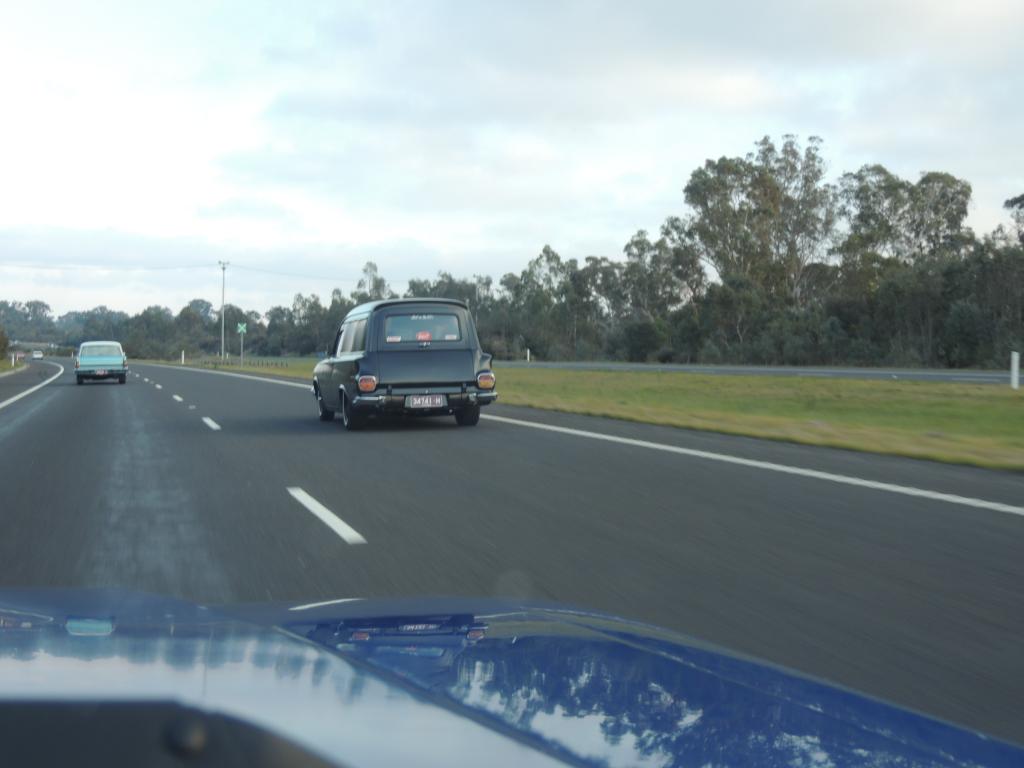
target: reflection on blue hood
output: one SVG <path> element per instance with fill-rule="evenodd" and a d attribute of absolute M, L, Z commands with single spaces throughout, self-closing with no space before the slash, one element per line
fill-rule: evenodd
<path fill-rule="evenodd" d="M 131 593 L 96 591 L 0 592 L 0 699 L 69 700 L 169 700 L 243 719 L 330 760 L 349 765 L 449 765 L 469 759 L 486 765 L 709 766 L 1024 766 L 1021 749 L 780 670 L 710 649 L 671 633 L 606 617 L 555 608 L 483 601 L 342 601 L 312 606 L 235 606 L 214 609 Z"/>

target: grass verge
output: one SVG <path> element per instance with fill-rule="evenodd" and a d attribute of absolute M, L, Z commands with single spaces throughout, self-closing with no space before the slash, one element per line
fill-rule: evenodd
<path fill-rule="evenodd" d="M 684 373 L 631 373 L 510 368 L 498 370 L 499 402 L 565 412 L 611 417 L 649 423 L 1003 469 L 1024 470 L 1024 394 L 996 385 L 897 381 L 871 381 L 815 378 L 699 375 Z"/>
<path fill-rule="evenodd" d="M 24 367 L 24 363 L 18 363 L 12 366 L 10 358 L 5 357 L 0 359 L 0 374 L 10 372 Z"/>

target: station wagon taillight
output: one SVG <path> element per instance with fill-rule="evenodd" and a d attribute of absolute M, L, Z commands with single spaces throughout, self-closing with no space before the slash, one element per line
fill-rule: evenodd
<path fill-rule="evenodd" d="M 477 379 L 477 384 L 480 389 L 490 390 L 494 388 L 496 383 L 496 378 L 493 372 L 489 371 L 485 371 L 478 374 Z"/>
<path fill-rule="evenodd" d="M 358 377 L 357 382 L 359 391 L 367 393 L 372 392 L 376 389 L 378 382 L 377 377 L 372 375 L 362 375 Z"/>

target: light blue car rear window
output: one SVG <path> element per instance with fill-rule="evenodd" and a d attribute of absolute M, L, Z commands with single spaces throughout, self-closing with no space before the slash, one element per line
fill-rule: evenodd
<path fill-rule="evenodd" d="M 84 358 L 89 357 L 118 357 L 122 355 L 122 351 L 120 347 L 116 345 L 89 345 L 81 347 L 80 357 Z"/>

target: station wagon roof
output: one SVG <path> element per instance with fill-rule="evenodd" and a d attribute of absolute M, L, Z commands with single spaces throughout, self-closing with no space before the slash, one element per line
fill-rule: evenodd
<path fill-rule="evenodd" d="M 114 341 L 102 341 L 98 340 L 96 341 L 83 342 L 80 346 L 105 345 L 112 345 L 121 346 L 120 342 Z"/>
<path fill-rule="evenodd" d="M 384 307 L 407 304 L 436 304 L 451 305 L 466 309 L 468 308 L 466 304 L 460 300 L 432 297 L 427 298 L 407 298 L 380 300 L 366 303 L 353 308 L 347 315 L 371 313 Z"/>

